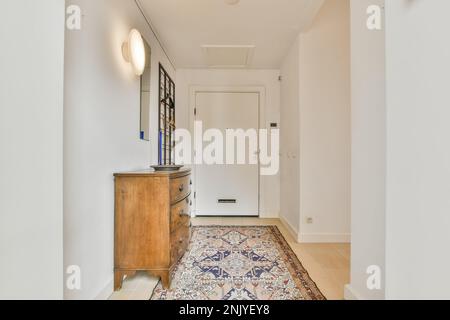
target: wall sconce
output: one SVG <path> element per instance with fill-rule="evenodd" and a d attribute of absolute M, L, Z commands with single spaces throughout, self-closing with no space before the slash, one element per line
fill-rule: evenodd
<path fill-rule="evenodd" d="M 129 35 L 127 42 L 123 43 L 122 48 L 122 52 L 124 59 L 132 65 L 134 73 L 138 76 L 140 76 L 144 73 L 146 62 L 146 57 L 144 41 L 140 32 L 136 29 L 132 29 Z"/>

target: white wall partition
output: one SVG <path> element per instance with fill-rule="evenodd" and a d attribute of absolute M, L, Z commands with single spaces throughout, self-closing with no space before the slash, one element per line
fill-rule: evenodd
<path fill-rule="evenodd" d="M 385 1 L 385 31 L 369 31 L 366 26 L 368 5 L 383 5 L 383 1 L 370 1 L 352 0 L 353 145 L 352 256 L 352 281 L 346 292 L 347 298 L 375 299 L 449 299 L 450 278 L 448 274 L 450 263 L 448 252 L 450 221 L 450 205 L 448 194 L 450 187 L 450 155 L 448 145 L 450 130 L 448 123 L 450 99 L 448 93 L 450 78 L 450 47 L 446 39 L 450 25 L 447 15 L 450 9 L 450 3 L 444 0 L 432 1 Z M 366 284 L 368 276 L 365 272 L 370 265 L 381 267 L 382 290 L 369 290 Z"/>
<path fill-rule="evenodd" d="M 450 73 L 450 44 L 448 40 L 450 25 L 448 14 L 450 10 L 450 2 L 445 0 L 433 1 L 386 1 L 386 56 L 387 116 L 387 152 L 386 279 L 386 298 L 391 299 L 450 299 L 450 256 L 449 252 L 450 236 L 450 145 L 449 141 L 450 133 L 450 97 L 449 93 Z"/>
<path fill-rule="evenodd" d="M 352 218 L 351 284 L 346 288 L 346 299 L 383 299 L 385 290 L 384 282 L 385 260 L 385 200 L 386 150 L 386 118 L 385 95 L 385 30 L 369 30 L 366 26 L 368 16 L 366 10 L 371 5 L 377 5 L 381 8 L 384 4 L 384 0 L 351 0 L 352 72 Z M 369 290 L 367 283 L 368 276 L 367 269 L 371 266 L 379 266 L 381 273 L 381 289 Z"/>
<path fill-rule="evenodd" d="M 299 105 L 299 42 L 297 38 L 284 60 L 281 69 L 282 80 L 281 87 L 281 130 L 280 135 L 283 142 L 280 146 L 280 150 L 281 156 L 280 160 L 281 166 L 281 207 L 280 218 L 285 225 L 298 237 L 300 221 L 300 169 L 299 160 L 300 154 Z"/>
<path fill-rule="evenodd" d="M 348 0 L 326 0 L 309 30 L 301 34 L 299 40 L 299 99 L 300 109 L 299 118 L 300 140 L 300 242 L 350 242 L 351 143 L 350 61 L 350 9 Z M 312 223 L 308 221 L 311 217 Z"/>
<path fill-rule="evenodd" d="M 64 211 L 64 251 L 65 265 L 79 265 L 82 273 L 81 290 L 65 290 L 66 299 L 81 299 L 106 298 L 112 291 L 113 267 L 114 194 L 113 183 L 113 172 L 147 168 L 152 164 L 156 164 L 158 157 L 158 63 L 162 63 L 167 71 L 175 78 L 175 72 L 134 1 L 112 0 L 75 0 L 66 2 L 81 6 L 83 16 L 82 29 L 78 31 L 67 31 L 66 39 L 64 161 Z M 122 56 L 121 47 L 132 28 L 138 28 L 152 48 L 152 64 L 150 125 L 151 129 L 150 142 L 140 141 L 139 136 L 140 110 L 140 82 Z"/>
<path fill-rule="evenodd" d="M 344 0 L 327 0 L 324 4 L 309 29 L 299 36 L 284 61 L 281 72 L 282 78 L 281 136 L 283 141 L 281 154 L 282 172 L 281 185 L 282 203 L 281 218 L 297 236 L 300 242 L 350 242 L 350 146 L 351 142 L 350 107 L 350 51 L 349 2 Z"/>
<path fill-rule="evenodd" d="M 0 39 L 1 45 L 0 74 L 0 258 L 0 299 L 63 299 L 63 293 L 63 90 L 64 56 L 64 1 L 50 0 L 5 0 L 1 2 L 0 19 Z"/>

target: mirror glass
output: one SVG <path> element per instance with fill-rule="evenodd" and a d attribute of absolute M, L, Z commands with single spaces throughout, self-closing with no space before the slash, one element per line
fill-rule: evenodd
<path fill-rule="evenodd" d="M 140 117 L 140 140 L 150 141 L 150 94 L 151 72 L 151 48 L 144 38 L 145 49 L 146 55 L 146 64 L 144 72 L 141 77 L 141 89 L 140 110 L 141 108 Z"/>

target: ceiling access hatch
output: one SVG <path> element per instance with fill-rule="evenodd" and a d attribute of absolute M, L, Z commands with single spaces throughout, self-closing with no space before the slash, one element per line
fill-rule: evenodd
<path fill-rule="evenodd" d="M 207 66 L 211 68 L 245 68 L 249 66 L 253 57 L 255 46 L 249 45 L 203 45 L 202 47 L 205 57 Z"/>

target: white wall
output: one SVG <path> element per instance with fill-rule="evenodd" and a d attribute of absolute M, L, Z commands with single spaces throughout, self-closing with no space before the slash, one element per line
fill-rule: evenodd
<path fill-rule="evenodd" d="M 386 1 L 387 138 L 387 196 L 386 237 L 386 298 L 391 299 L 416 299 L 425 298 L 450 299 L 450 256 L 449 252 L 450 236 L 450 150 L 449 146 L 450 128 L 450 97 L 449 93 L 450 73 L 450 44 L 448 40 L 450 2 L 445 0 L 433 1 Z"/>
<path fill-rule="evenodd" d="M 177 127 L 182 128 L 189 129 L 194 116 L 190 114 L 191 109 L 190 102 L 190 88 L 197 86 L 216 86 L 224 87 L 253 86 L 264 87 L 266 99 L 265 110 L 260 111 L 264 113 L 265 123 L 260 127 L 270 129 L 270 123 L 274 122 L 279 123 L 280 119 L 280 95 L 279 70 L 220 70 L 210 69 L 206 70 L 198 69 L 177 69 L 176 82 L 177 87 L 176 96 L 176 108 Z M 261 217 L 278 217 L 280 209 L 280 174 L 273 176 L 261 176 Z"/>
<path fill-rule="evenodd" d="M 105 297 L 112 292 L 114 209 L 113 172 L 145 168 L 157 162 L 158 100 L 158 62 L 162 62 L 168 72 L 175 76 L 173 68 L 169 64 L 146 22 L 133 1 L 113 0 L 78 0 L 66 2 L 80 5 L 84 16 L 81 31 L 67 31 L 66 37 L 64 161 L 64 261 L 65 265 L 77 265 L 81 267 L 82 275 L 82 289 L 78 291 L 65 290 L 65 298 L 70 299 L 92 299 L 98 296 Z M 140 87 L 139 78 L 134 75 L 129 64 L 124 61 L 121 52 L 121 46 L 132 28 L 139 29 L 152 48 L 152 60 L 151 142 L 139 141 L 140 107 Z"/>
<path fill-rule="evenodd" d="M 282 78 L 281 87 L 281 123 L 280 140 L 283 142 L 280 144 L 281 186 L 281 206 L 280 219 L 288 226 L 291 231 L 297 235 L 299 231 L 300 217 L 300 175 L 299 156 L 300 152 L 299 107 L 299 43 L 298 37 L 292 46 L 283 62 L 281 69 Z"/>
<path fill-rule="evenodd" d="M 367 16 L 366 11 L 369 5 L 384 6 L 384 0 L 351 0 L 352 72 L 352 239 L 351 266 L 351 284 L 347 287 L 346 294 L 347 299 L 384 299 L 385 243 L 385 201 L 386 151 L 386 119 L 385 96 L 385 30 L 371 31 L 366 27 Z M 368 277 L 367 268 L 373 265 L 380 266 L 383 278 L 381 290 L 368 290 L 366 283 Z"/>
<path fill-rule="evenodd" d="M 448 146 L 450 131 L 448 124 L 450 99 L 448 95 L 448 84 L 450 80 L 450 45 L 444 40 L 450 27 L 447 16 L 450 6 L 448 1 L 441 0 L 432 2 L 386 1 L 385 7 L 386 23 L 385 32 L 370 32 L 365 28 L 366 10 L 369 4 L 383 5 L 383 1 L 370 1 L 352 0 L 353 102 L 353 131 L 352 271 L 352 280 L 346 294 L 354 299 L 449 299 L 450 278 L 448 274 L 450 259 L 448 252 L 450 221 L 450 204 L 448 193 L 450 186 L 450 154 Z M 380 265 L 385 276 L 382 291 L 369 291 L 365 286 L 367 277 L 364 272 L 368 265 Z"/>
<path fill-rule="evenodd" d="M 350 92 L 350 9 L 348 0 L 326 0 L 309 30 L 300 35 L 299 65 L 300 123 L 300 239 L 303 242 L 350 242 L 350 232 L 351 129 Z M 309 217 L 314 219 L 312 224 L 306 223 Z"/>
<path fill-rule="evenodd" d="M 64 39 L 64 2 L 56 0 L 6 0 L 1 2 L 0 19 L 0 42 L 2 43 L 0 65 L 0 255 L 0 299 L 63 299 L 63 212 L 62 208 L 63 150 L 62 144 Z"/>
<path fill-rule="evenodd" d="M 350 49 L 349 2 L 342 0 L 327 0 L 322 7 L 310 28 L 299 36 L 283 63 L 282 70 L 282 82 L 281 133 L 284 146 L 282 148 L 282 177 L 281 181 L 282 205 L 281 217 L 298 235 L 299 242 L 348 242 L 350 238 L 350 147 L 351 143 L 350 106 Z M 312 224 L 307 223 L 308 218 L 314 219 Z"/>

